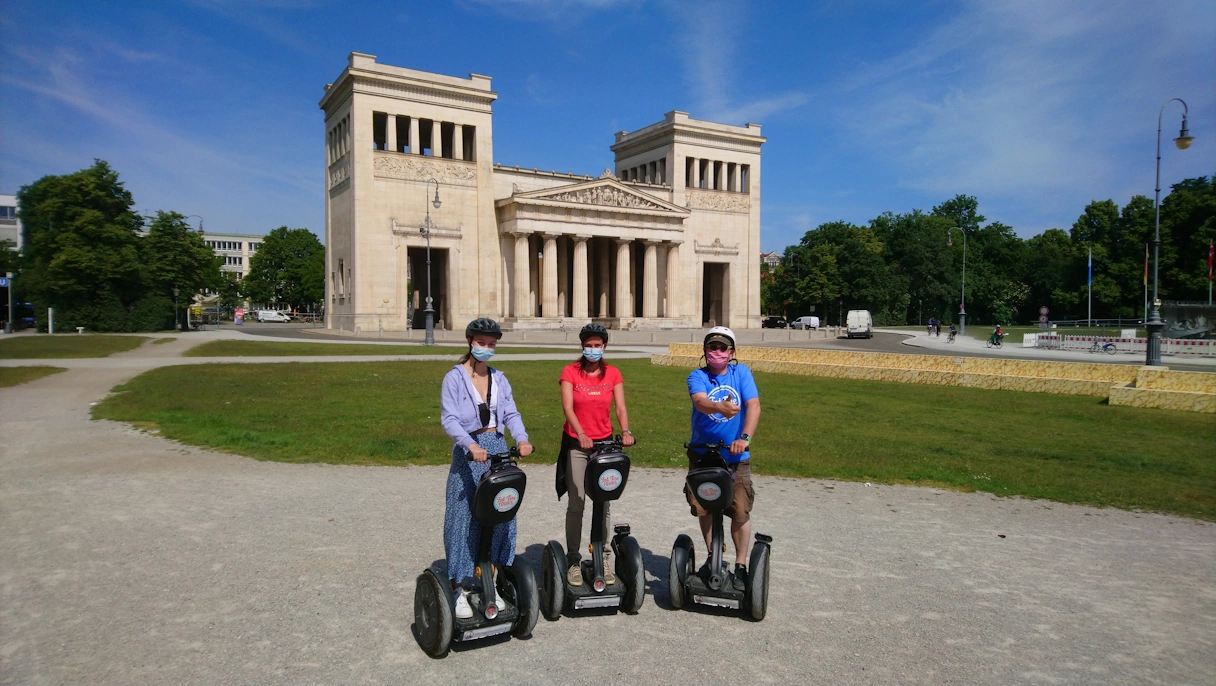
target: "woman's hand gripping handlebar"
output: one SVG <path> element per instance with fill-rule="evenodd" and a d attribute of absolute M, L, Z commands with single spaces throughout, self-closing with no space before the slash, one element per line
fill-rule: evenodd
<path fill-rule="evenodd" d="M 495 463 L 510 459 L 528 457 L 533 451 L 533 447 L 528 441 L 522 441 L 515 447 L 510 448 L 508 453 L 490 454 L 483 448 L 475 443 L 471 444 L 467 447 L 467 457 L 469 461 L 478 462 L 480 463 L 489 460 Z"/>

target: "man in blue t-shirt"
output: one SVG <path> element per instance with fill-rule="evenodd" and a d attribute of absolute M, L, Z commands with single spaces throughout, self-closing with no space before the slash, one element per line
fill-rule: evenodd
<path fill-rule="evenodd" d="M 750 472 L 750 440 L 757 427 L 760 414 L 760 403 L 757 389 L 750 370 L 744 365 L 730 362 L 734 359 L 735 335 L 728 327 L 713 327 L 704 339 L 703 348 L 707 364 L 689 375 L 687 383 L 692 403 L 691 444 L 717 443 L 721 439 L 729 448 L 721 453 L 734 477 L 734 499 L 724 514 L 731 519 L 731 534 L 736 554 L 734 584 L 737 590 L 744 590 L 746 582 L 746 564 L 751 536 L 750 514 L 755 498 Z M 697 502 L 686 484 L 685 493 L 693 515 L 698 517 L 708 551 L 711 544 L 712 518 Z M 704 455 L 704 450 L 689 449 L 690 470 L 698 466 Z"/>

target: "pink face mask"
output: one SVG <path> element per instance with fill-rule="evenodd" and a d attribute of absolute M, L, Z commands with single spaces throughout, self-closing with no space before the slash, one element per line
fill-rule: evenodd
<path fill-rule="evenodd" d="M 731 351 L 727 350 L 728 351 L 707 351 L 706 356 L 709 366 L 715 368 L 715 369 L 725 367 L 731 359 L 732 355 Z"/>

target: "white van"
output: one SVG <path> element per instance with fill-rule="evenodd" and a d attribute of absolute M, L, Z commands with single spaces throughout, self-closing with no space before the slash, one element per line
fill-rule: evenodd
<path fill-rule="evenodd" d="M 866 310 L 850 310 L 847 315 L 847 327 L 846 332 L 848 338 L 859 337 L 872 338 L 872 332 L 873 324 L 870 312 Z"/>
<path fill-rule="evenodd" d="M 291 320 L 290 316 L 278 311 L 265 310 L 261 310 L 257 312 L 256 318 L 258 322 L 279 322 L 283 323 L 290 322 Z"/>
<path fill-rule="evenodd" d="M 820 321 L 818 317 L 814 316 L 803 316 L 794 320 L 790 325 L 792 329 L 818 329 L 820 325 Z"/>

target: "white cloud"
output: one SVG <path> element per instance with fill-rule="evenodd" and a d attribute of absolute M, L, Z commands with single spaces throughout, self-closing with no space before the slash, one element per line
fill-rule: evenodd
<path fill-rule="evenodd" d="M 748 25 L 748 13 L 744 3 L 737 0 L 713 0 L 705 2 L 688 3 L 672 2 L 667 5 L 678 26 L 680 54 L 691 90 L 698 101 L 698 111 L 693 113 L 697 118 L 734 124 L 759 123 L 770 115 L 801 106 L 810 99 L 805 93 L 793 92 L 765 96 L 754 100 L 741 102 L 739 97 L 738 46 Z"/>
<path fill-rule="evenodd" d="M 1017 197 L 1044 210 L 1057 206 L 1074 216 L 1091 198 L 1115 197 L 1124 203 L 1132 192 L 1144 192 L 1144 178 L 1152 173 L 1153 121 L 1161 103 L 1171 96 L 1191 97 L 1192 111 L 1212 112 L 1213 99 L 1216 5 L 1209 3 L 974 3 L 909 51 L 850 75 L 839 84 L 846 101 L 840 120 L 869 143 L 871 154 L 889 164 L 904 188 L 943 195 L 963 192 L 983 197 Z M 1211 156 L 1190 158 L 1193 171 L 1211 174 Z M 1178 114 L 1166 115 L 1176 130 Z"/>

